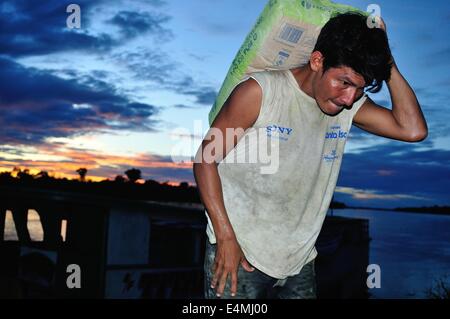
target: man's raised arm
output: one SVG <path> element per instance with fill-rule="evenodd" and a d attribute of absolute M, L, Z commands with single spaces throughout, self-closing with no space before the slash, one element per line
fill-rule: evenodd
<path fill-rule="evenodd" d="M 414 92 L 406 80 L 399 71 L 395 62 L 393 62 L 390 79 L 387 83 L 391 98 L 392 104 L 392 111 L 379 105 L 378 105 L 368 98 L 355 115 L 353 120 L 354 124 L 362 129 L 377 135 L 408 142 L 418 142 L 424 140 L 428 134 L 427 124 L 422 112 L 418 101 Z M 386 32 L 385 24 L 382 20 L 381 28 Z"/>

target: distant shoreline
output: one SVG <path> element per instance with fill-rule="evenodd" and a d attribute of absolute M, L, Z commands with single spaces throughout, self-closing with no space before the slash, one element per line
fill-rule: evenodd
<path fill-rule="evenodd" d="M 123 200 L 154 201 L 168 203 L 177 203 L 177 205 L 187 205 L 193 208 L 196 207 L 201 209 L 201 201 L 198 190 L 196 186 L 192 186 L 187 182 L 180 182 L 178 186 L 162 183 L 152 179 L 146 180 L 142 183 L 137 183 L 138 178 L 134 178 L 130 175 L 127 180 L 121 175 L 116 176 L 115 180 L 104 180 L 100 182 L 96 182 L 86 181 L 85 175 L 81 176 L 79 180 L 60 179 L 49 176 L 45 171 L 34 175 L 30 174 L 28 170 L 21 170 L 19 169 L 13 172 L 0 172 L 0 188 L 13 189 L 17 191 L 30 191 L 37 190 L 41 193 L 46 192 L 71 193 L 79 195 L 86 194 L 92 196 L 119 198 Z M 450 215 L 450 206 L 409 207 L 387 208 L 368 207 L 358 206 L 348 206 L 342 202 L 332 200 L 328 209 L 360 209 L 380 211 L 403 212 L 442 215 Z M 140 171 L 136 170 L 136 174 L 140 176 Z M 131 169 L 125 172 L 130 173 Z"/>
<path fill-rule="evenodd" d="M 351 206 L 339 207 L 334 207 L 331 209 L 355 209 L 372 210 L 383 211 L 398 212 L 419 213 L 423 214 L 444 215 L 450 215 L 450 206 L 442 206 L 420 207 L 410 207 L 388 208 L 379 208 L 369 207 Z"/>

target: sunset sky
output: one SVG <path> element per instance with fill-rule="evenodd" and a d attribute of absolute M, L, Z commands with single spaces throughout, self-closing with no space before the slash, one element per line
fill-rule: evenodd
<path fill-rule="evenodd" d="M 191 165 L 173 163 L 171 156 L 174 149 L 182 147 L 193 155 L 207 127 L 208 113 L 233 58 L 267 1 L 263 0 L 105 0 L 37 1 L 8 0 L 0 2 L 0 139 L 0 170 L 10 171 L 14 167 L 28 168 L 33 173 L 44 170 L 57 177 L 75 177 L 78 167 L 88 168 L 88 178 L 95 180 L 114 177 L 133 167 L 140 169 L 144 179 L 194 183 Z M 385 0 L 376 2 L 386 23 L 393 53 L 400 70 L 415 90 L 429 125 L 429 138 L 420 144 L 401 143 L 371 135 L 353 127 L 344 158 L 335 198 L 348 204 L 381 207 L 450 204 L 450 116 L 448 102 L 450 95 L 450 8 L 447 1 L 398 1 Z M 68 29 L 66 8 L 72 2 L 81 7 L 81 29 Z M 370 96 L 379 103 L 390 108 L 389 94 L 384 88 L 381 93 Z M 338 1 L 365 10 L 372 1 Z"/>

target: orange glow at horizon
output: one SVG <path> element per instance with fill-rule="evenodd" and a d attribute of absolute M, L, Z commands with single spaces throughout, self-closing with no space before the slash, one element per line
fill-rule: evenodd
<path fill-rule="evenodd" d="M 52 177 L 57 178 L 80 179 L 75 170 L 83 167 L 88 170 L 86 181 L 98 182 L 107 179 L 113 180 L 118 175 L 124 175 L 125 170 L 132 168 L 141 169 L 149 168 L 174 169 L 186 169 L 191 170 L 193 163 L 189 162 L 177 163 L 171 161 L 170 157 L 165 157 L 142 153 L 128 156 L 123 156 L 111 154 L 106 154 L 101 152 L 87 151 L 62 147 L 52 149 L 48 146 L 36 147 L 35 152 L 41 155 L 41 159 L 37 160 L 27 159 L 26 157 L 19 162 L 7 159 L 0 160 L 0 171 L 5 172 L 10 172 L 14 177 L 18 173 L 13 171 L 15 167 L 21 170 L 28 170 L 30 174 L 35 175 L 42 171 L 46 172 Z M 177 185 L 182 181 L 175 178 L 169 181 L 169 184 Z M 63 157 L 70 160 L 65 161 L 56 161 L 50 159 L 55 157 Z M 103 174 L 97 172 L 100 170 L 108 171 Z M 50 160 L 41 160 L 47 155 Z M 144 179 L 138 181 L 138 183 L 145 183 Z"/>

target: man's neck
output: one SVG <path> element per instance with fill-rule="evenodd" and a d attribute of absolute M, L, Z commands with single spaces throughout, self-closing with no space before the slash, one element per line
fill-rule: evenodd
<path fill-rule="evenodd" d="M 315 74 L 311 69 L 309 64 L 306 64 L 306 65 L 296 68 L 289 70 L 291 71 L 299 86 L 301 90 L 311 97 L 315 99 L 315 95 L 313 91 L 313 85 L 312 85 Z"/>

